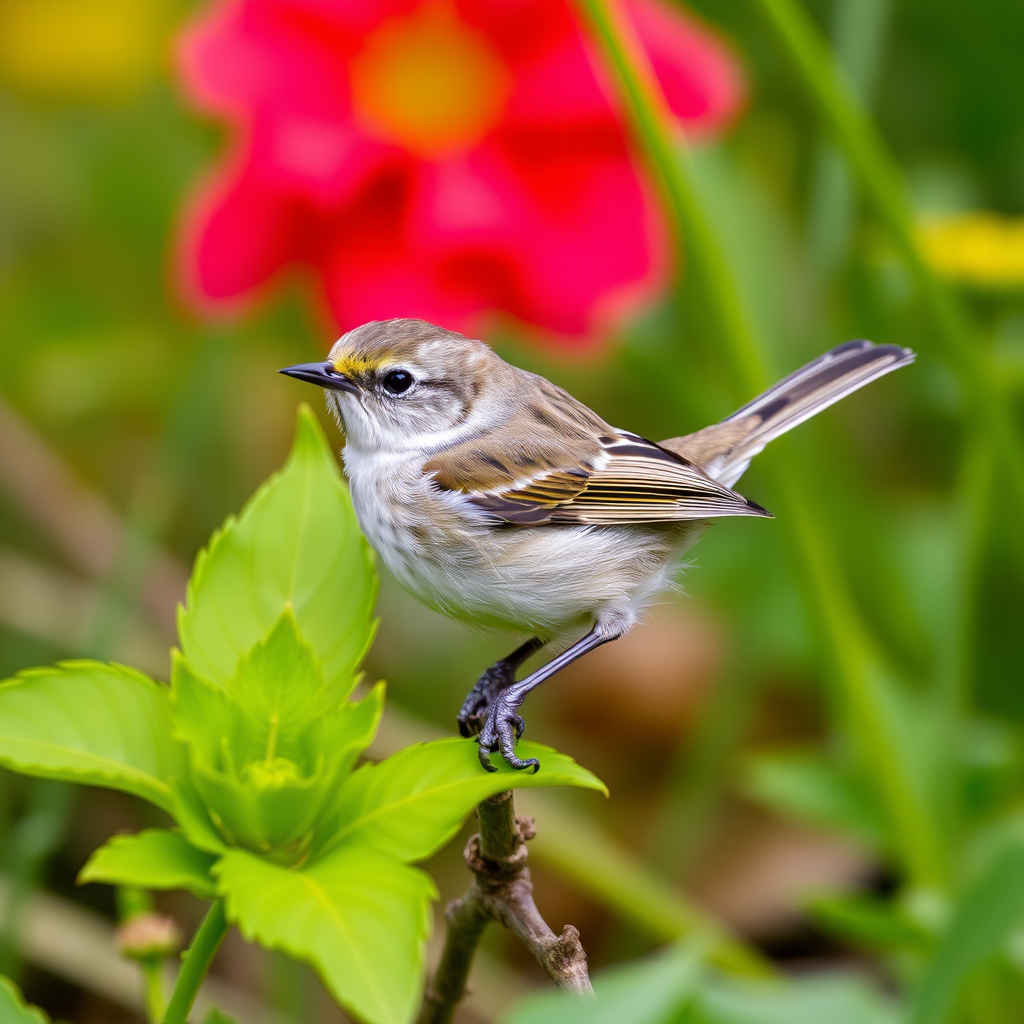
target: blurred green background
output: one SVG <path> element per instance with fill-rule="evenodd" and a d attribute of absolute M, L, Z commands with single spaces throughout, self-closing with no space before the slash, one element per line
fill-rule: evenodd
<path fill-rule="evenodd" d="M 864 737 L 836 678 L 844 672 L 791 522 L 721 522 L 698 545 L 680 597 L 667 600 L 634 635 L 587 658 L 530 699 L 530 734 L 571 754 L 609 783 L 612 800 L 571 793 L 565 820 L 595 828 L 629 868 L 628 880 L 686 897 L 787 973 L 854 968 L 913 1003 L 962 900 L 995 857 L 1024 834 L 1024 541 L 1021 498 L 966 398 L 962 373 L 946 358 L 919 288 L 823 127 L 791 61 L 753 2 L 691 4 L 733 42 L 751 82 L 747 111 L 727 137 L 692 154 L 701 197 L 772 371 L 779 376 L 850 336 L 914 347 L 919 360 L 773 445 L 744 478 L 742 491 L 778 513 L 799 503 L 828 547 L 829 586 L 856 616 L 847 650 L 869 650 L 870 682 L 924 816 L 894 836 L 884 765 L 865 763 Z M 297 401 L 320 402 L 309 388 L 276 375 L 278 367 L 318 357 L 332 337 L 296 282 L 242 319 L 200 323 L 177 299 L 168 268 L 172 234 L 185 190 L 220 151 L 223 133 L 182 106 L 171 73 L 170 40 L 197 5 L 170 0 L 0 0 L 0 675 L 79 654 L 129 661 L 164 677 L 176 602 L 198 547 L 285 457 Z M 804 7 L 832 47 L 904 173 L 924 253 L 969 317 L 969 340 L 1000 400 L 1019 413 L 1024 377 L 1024 98 L 1019 65 L 1024 6 L 1014 0 L 816 0 Z M 146 825 L 143 807 L 115 793 L 69 790 L 0 773 L 0 970 L 20 978 L 29 998 L 74 1024 L 142 1020 L 104 924 L 117 916 L 111 891 L 72 883 L 87 854 L 112 831 Z M 742 402 L 718 338 L 701 327 L 685 289 L 634 321 L 593 357 L 562 357 L 508 332 L 491 340 L 506 358 L 551 377 L 612 421 L 651 437 L 673 436 L 721 418 Z M 472 633 L 427 611 L 384 578 L 380 630 L 366 673 L 388 679 L 395 737 L 449 731 L 465 690 L 508 641 Z M 553 927 L 576 923 L 595 969 L 646 953 L 672 935 L 611 870 L 564 863 L 580 834 L 535 852 L 538 905 Z M 249 1019 L 342 1020 L 310 973 L 231 937 L 214 971 Z M 1024 919 L 1011 919 L 934 1019 L 1015 1021 L 1024 1001 Z M 491 1021 L 543 976 L 512 939 L 493 928 L 462 1021 Z M 446 900 L 467 884 L 458 841 L 431 866 Z M 932 878 L 913 868 L 918 823 L 945 862 Z M 160 902 L 188 930 L 200 905 L 184 895 Z M 540 836 L 562 814 L 554 801 L 537 811 Z"/>

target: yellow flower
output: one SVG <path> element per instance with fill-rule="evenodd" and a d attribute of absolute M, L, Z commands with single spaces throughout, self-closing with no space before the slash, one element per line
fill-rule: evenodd
<path fill-rule="evenodd" d="M 926 257 L 934 268 L 949 278 L 976 285 L 999 288 L 1024 286 L 1024 217 L 1013 218 L 981 211 L 963 214 L 926 216 L 919 225 L 918 233 Z"/>
<path fill-rule="evenodd" d="M 0 78 L 19 91 L 51 99 L 82 101 L 113 101 L 133 95 L 152 75 L 162 62 L 161 44 L 167 33 L 166 4 L 160 0 L 0 0 Z"/>

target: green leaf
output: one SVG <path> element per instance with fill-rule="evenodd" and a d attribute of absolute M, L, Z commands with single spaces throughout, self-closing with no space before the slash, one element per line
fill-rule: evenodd
<path fill-rule="evenodd" d="M 178 779 L 172 785 L 173 810 L 172 815 L 190 842 L 199 849 L 214 854 L 221 854 L 228 848 L 190 779 Z"/>
<path fill-rule="evenodd" d="M 673 945 L 658 955 L 605 971 L 593 980 L 596 1000 L 582 1000 L 577 996 L 555 991 L 547 991 L 521 1000 L 503 1020 L 502 1024 L 632 1024 L 665 1024 L 676 1019 L 678 1011 L 693 998 L 699 978 L 701 951 L 690 942 Z"/>
<path fill-rule="evenodd" d="M 172 807 L 170 780 L 184 771 L 183 748 L 172 738 L 169 691 L 137 671 L 118 665 L 87 661 L 68 661 L 53 667 L 28 670 L 0 685 L 0 764 L 26 774 L 112 788 L 135 794 L 169 811 Z"/>
<path fill-rule="evenodd" d="M 360 755 L 368 748 L 375 738 L 384 709 L 385 683 L 379 682 L 358 702 L 349 701 L 327 716 L 319 724 L 319 741 L 323 749 L 327 751 L 336 768 L 339 778 L 348 773 Z"/>
<path fill-rule="evenodd" d="M 234 754 L 237 765 L 282 756 L 301 764 L 306 772 L 313 772 L 320 761 L 326 757 L 332 768 L 348 772 L 358 755 L 372 742 L 383 710 L 383 688 L 378 685 L 363 702 L 338 701 L 326 687 L 323 674 L 309 645 L 302 640 L 290 609 L 283 614 L 270 635 L 243 659 L 227 691 L 244 731 L 244 745 L 237 742 Z"/>
<path fill-rule="evenodd" d="M 198 677 L 185 657 L 174 651 L 172 677 L 175 736 L 188 744 L 190 755 L 190 788 L 208 813 L 210 827 L 230 844 L 247 848 L 281 863 L 295 863 L 307 855 L 316 822 L 335 801 L 342 781 L 364 749 L 372 742 L 383 710 L 383 685 L 374 688 L 364 700 L 338 702 L 332 697 L 310 647 L 303 642 L 290 609 L 286 609 L 270 634 L 240 661 L 236 675 L 223 687 Z M 206 814 L 199 813 L 192 800 L 182 824 L 188 834 L 204 830 Z M 195 840 L 203 849 L 211 849 L 208 836 L 200 835 Z"/>
<path fill-rule="evenodd" d="M 752 756 L 747 762 L 744 781 L 745 792 L 762 803 L 786 815 L 814 825 L 855 837 L 876 850 L 887 850 L 891 845 L 890 834 L 880 810 L 867 788 L 854 777 L 816 751 L 790 750 Z"/>
<path fill-rule="evenodd" d="M 49 1019 L 42 1011 L 35 1007 L 30 1007 L 26 1005 L 16 985 L 6 977 L 0 974 L 0 1023 L 5 1024 L 49 1024 Z"/>
<path fill-rule="evenodd" d="M 914 993 L 910 1018 L 912 1024 L 937 1024 L 946 1019 L 957 991 L 970 973 L 997 952 L 1024 915 L 1024 846 L 1011 846 L 994 860 L 987 871 L 965 894 L 956 907 L 944 936 L 940 941 Z"/>
<path fill-rule="evenodd" d="M 209 871 L 217 858 L 192 846 L 181 832 L 158 829 L 150 829 L 136 834 L 115 836 L 93 853 L 78 875 L 79 883 L 102 882 L 151 890 L 184 889 L 201 898 L 212 899 L 216 894 L 216 884 Z"/>
<path fill-rule="evenodd" d="M 295 763 L 282 757 L 268 761 L 254 761 L 247 765 L 238 776 L 197 765 L 193 766 L 192 783 L 212 817 L 217 821 L 219 831 L 230 845 L 242 846 L 286 863 L 294 863 L 304 857 L 312 840 L 314 827 L 332 794 L 334 774 L 322 769 L 310 776 L 303 776 Z"/>
<path fill-rule="evenodd" d="M 257 644 L 241 661 L 227 689 L 245 721 L 249 751 L 240 752 L 239 762 L 279 755 L 299 761 L 302 741 L 311 726 L 337 703 L 329 694 L 323 673 L 310 646 L 300 637 L 294 615 L 289 606 L 283 613 L 266 638 Z"/>
<path fill-rule="evenodd" d="M 199 760 L 214 767 L 219 765 L 225 746 L 229 752 L 243 745 L 241 737 L 241 724 L 225 689 L 217 686 L 196 674 L 187 660 L 178 650 L 171 650 L 171 680 L 172 730 L 175 738 L 189 747 L 193 761 Z"/>
<path fill-rule="evenodd" d="M 240 659 L 272 629 L 287 607 L 291 606 L 300 630 L 321 663 L 332 695 L 339 700 L 355 686 L 354 671 L 374 635 L 371 614 L 377 587 L 371 551 L 359 531 L 351 501 L 334 457 L 313 414 L 303 405 L 291 454 L 284 468 L 262 486 L 237 519 L 229 519 L 198 558 L 188 589 L 186 607 L 179 611 L 179 633 L 182 650 L 196 673 L 224 686 L 233 678 Z"/>
<path fill-rule="evenodd" d="M 202 1024 L 239 1024 L 236 1018 L 227 1014 L 215 1007 L 208 1009 L 207 1014 L 203 1017 Z"/>
<path fill-rule="evenodd" d="M 246 938 L 313 964 L 342 1008 L 369 1024 L 408 1024 L 419 999 L 424 972 L 425 946 L 430 927 L 429 902 L 437 896 L 433 881 L 422 872 L 362 847 L 346 845 L 305 870 L 287 870 L 241 850 L 230 850 L 215 869 L 230 918 Z"/>
<path fill-rule="evenodd" d="M 339 842 L 367 844 L 408 862 L 428 858 L 457 832 L 466 816 L 481 800 L 510 788 L 572 785 L 607 792 L 603 784 L 593 774 L 550 747 L 522 741 L 517 748 L 521 758 L 538 757 L 542 767 L 537 774 L 516 771 L 502 762 L 495 772 L 485 772 L 479 763 L 476 743 L 456 737 L 410 746 L 380 763 L 359 768 L 343 785 L 330 831 L 323 832 L 321 841 L 330 847 Z"/>
<path fill-rule="evenodd" d="M 817 896 L 808 902 L 806 908 L 812 920 L 824 931 L 856 945 L 880 952 L 887 952 L 909 948 L 919 948 L 928 941 L 927 933 L 905 917 L 896 903 L 875 898 L 862 893 L 849 893 L 845 892 Z"/>
<path fill-rule="evenodd" d="M 694 1020 L 700 1024 L 831 1024 L 896 1024 L 901 1017 L 876 989 L 854 975 L 834 973 L 793 980 L 770 982 L 746 982 L 735 979 L 722 979 L 703 986 Z"/>

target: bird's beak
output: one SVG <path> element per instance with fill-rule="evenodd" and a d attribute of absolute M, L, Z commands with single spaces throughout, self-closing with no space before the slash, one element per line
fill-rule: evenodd
<path fill-rule="evenodd" d="M 330 361 L 299 364 L 281 369 L 280 373 L 308 382 L 312 383 L 329 390 L 357 393 L 359 389 L 354 382 L 334 368 Z"/>

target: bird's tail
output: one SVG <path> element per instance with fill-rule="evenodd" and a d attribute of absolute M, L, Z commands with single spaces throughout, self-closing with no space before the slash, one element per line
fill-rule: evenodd
<path fill-rule="evenodd" d="M 740 478 L 752 459 L 767 443 L 877 378 L 912 362 L 915 355 L 910 349 L 892 345 L 875 345 L 868 341 L 856 340 L 838 346 L 797 370 L 721 422 L 691 435 L 661 443 L 693 462 L 714 480 L 730 487 Z"/>

